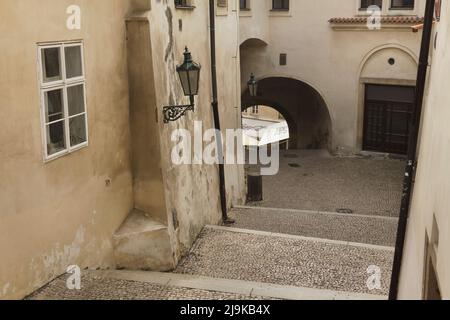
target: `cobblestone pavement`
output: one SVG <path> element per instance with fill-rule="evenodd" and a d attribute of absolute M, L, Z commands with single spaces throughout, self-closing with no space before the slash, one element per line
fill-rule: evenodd
<path fill-rule="evenodd" d="M 337 209 L 350 209 L 357 214 L 362 214 L 392 216 L 398 216 L 400 205 L 405 161 L 381 158 L 346 158 L 332 157 L 325 151 L 293 151 L 282 152 L 280 159 L 280 171 L 278 175 L 263 177 L 264 201 L 252 205 L 265 207 L 336 212 Z"/>
<path fill-rule="evenodd" d="M 261 282 L 312 288 L 384 295 L 388 293 L 393 255 L 392 251 L 294 239 L 237 233 L 205 228 L 194 246 L 193 250 L 174 272 L 211 277 Z M 370 265 L 378 266 L 381 270 L 382 290 L 369 291 L 366 283 L 369 277 L 367 270 Z"/>
<path fill-rule="evenodd" d="M 404 162 L 399 160 L 372 158 L 335 158 L 323 151 L 290 151 L 281 155 L 280 173 L 276 176 L 264 178 L 264 201 L 247 208 L 236 209 L 229 214 L 237 220 L 233 228 L 248 229 L 287 234 L 287 237 L 233 230 L 205 227 L 190 253 L 179 265 L 174 273 L 225 279 L 249 281 L 286 286 L 334 290 L 344 292 L 378 295 L 387 295 L 393 257 L 393 250 L 366 245 L 348 245 L 331 241 L 337 240 L 386 246 L 394 245 L 397 220 L 389 217 L 397 217 L 399 209 Z M 82 290 L 76 291 L 66 289 L 66 275 L 60 277 L 32 295 L 28 299 L 101 300 L 259 300 L 264 298 L 239 294 L 188 288 L 178 284 L 174 286 L 132 280 L 100 277 L 95 272 L 84 272 L 82 280 Z M 367 286 L 369 265 L 381 268 L 381 290 L 369 290 Z M 322 211 L 332 213 L 340 209 L 350 209 L 354 214 L 343 215 L 318 213 Z M 317 241 L 298 238 L 294 235 L 332 240 Z M 298 210 L 310 210 L 316 212 L 303 213 Z"/>
<path fill-rule="evenodd" d="M 82 278 L 82 290 L 67 290 L 66 283 L 67 275 L 62 276 L 50 283 L 26 299 L 31 300 L 267 300 L 266 298 L 260 297 L 253 297 L 236 294 L 218 292 L 178 287 L 171 287 L 141 282 L 106 278 L 97 276 L 90 272 L 84 272 Z"/>
<path fill-rule="evenodd" d="M 317 212 L 313 213 L 304 213 L 295 211 L 261 208 L 235 208 L 230 212 L 230 216 L 237 221 L 230 227 L 237 228 L 266 231 L 276 233 L 281 233 L 308 237 L 328 239 L 371 244 L 385 246 L 395 246 L 395 237 L 398 223 L 398 219 L 381 217 L 376 217 L 353 215 L 326 214 Z"/>

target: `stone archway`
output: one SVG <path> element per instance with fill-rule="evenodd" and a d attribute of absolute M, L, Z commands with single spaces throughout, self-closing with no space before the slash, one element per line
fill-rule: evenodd
<path fill-rule="evenodd" d="M 291 148 L 300 149 L 330 149 L 331 145 L 331 138 L 332 126 L 330 114 L 324 100 L 318 92 L 309 85 L 301 81 L 295 79 L 282 77 L 270 77 L 259 80 L 258 91 L 258 97 L 252 99 L 247 88 L 242 95 L 242 109 L 244 110 L 253 105 L 266 105 L 271 107 L 281 113 L 288 123 L 290 130 L 291 139 L 290 144 Z"/>
<path fill-rule="evenodd" d="M 290 137 L 289 142 L 289 146 L 297 147 L 297 136 L 298 130 L 297 125 L 295 121 L 291 116 L 289 112 L 282 106 L 273 101 L 272 101 L 259 97 L 255 99 L 250 99 L 245 102 L 242 106 L 242 111 L 244 111 L 254 106 L 254 105 L 258 105 L 270 107 L 274 109 L 280 113 L 286 121 L 288 125 Z"/>

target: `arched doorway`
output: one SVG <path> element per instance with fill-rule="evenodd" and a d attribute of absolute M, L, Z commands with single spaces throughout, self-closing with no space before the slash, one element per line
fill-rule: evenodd
<path fill-rule="evenodd" d="M 404 47 L 390 45 L 376 48 L 367 54 L 361 63 L 359 75 L 358 135 L 358 146 L 364 151 L 399 154 L 406 154 L 410 129 L 410 122 L 414 112 L 415 89 L 418 63 L 416 57 Z"/>
<path fill-rule="evenodd" d="M 254 105 L 265 105 L 273 108 L 283 115 L 289 125 L 291 138 L 289 144 L 292 149 L 331 149 L 331 137 L 332 127 L 330 114 L 324 100 L 318 92 L 309 85 L 301 81 L 295 79 L 283 77 L 268 77 L 258 81 L 258 97 L 251 97 L 247 88 L 242 95 L 242 111 Z"/>

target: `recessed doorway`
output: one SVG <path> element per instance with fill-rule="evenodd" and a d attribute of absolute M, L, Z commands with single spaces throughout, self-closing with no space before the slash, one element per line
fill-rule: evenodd
<path fill-rule="evenodd" d="M 414 110 L 415 87 L 407 86 L 382 85 L 366 84 L 365 91 L 364 133 L 363 148 L 366 151 L 370 151 L 397 154 L 406 154 L 407 152 L 412 117 Z"/>

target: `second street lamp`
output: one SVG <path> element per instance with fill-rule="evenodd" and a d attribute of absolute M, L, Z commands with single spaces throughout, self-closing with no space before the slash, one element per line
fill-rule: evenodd
<path fill-rule="evenodd" d="M 187 105 L 167 106 L 163 108 L 164 123 L 168 123 L 172 121 L 176 121 L 186 114 L 187 111 L 194 111 L 195 107 L 195 96 L 198 95 L 201 66 L 193 61 L 192 56 L 187 47 L 186 46 L 184 54 L 184 63 L 176 68 L 183 90 L 185 96 L 189 96 L 191 104 Z"/>
<path fill-rule="evenodd" d="M 250 95 L 253 98 L 257 97 L 258 91 L 258 83 L 256 79 L 254 74 L 252 73 L 248 82 L 247 83 Z"/>

